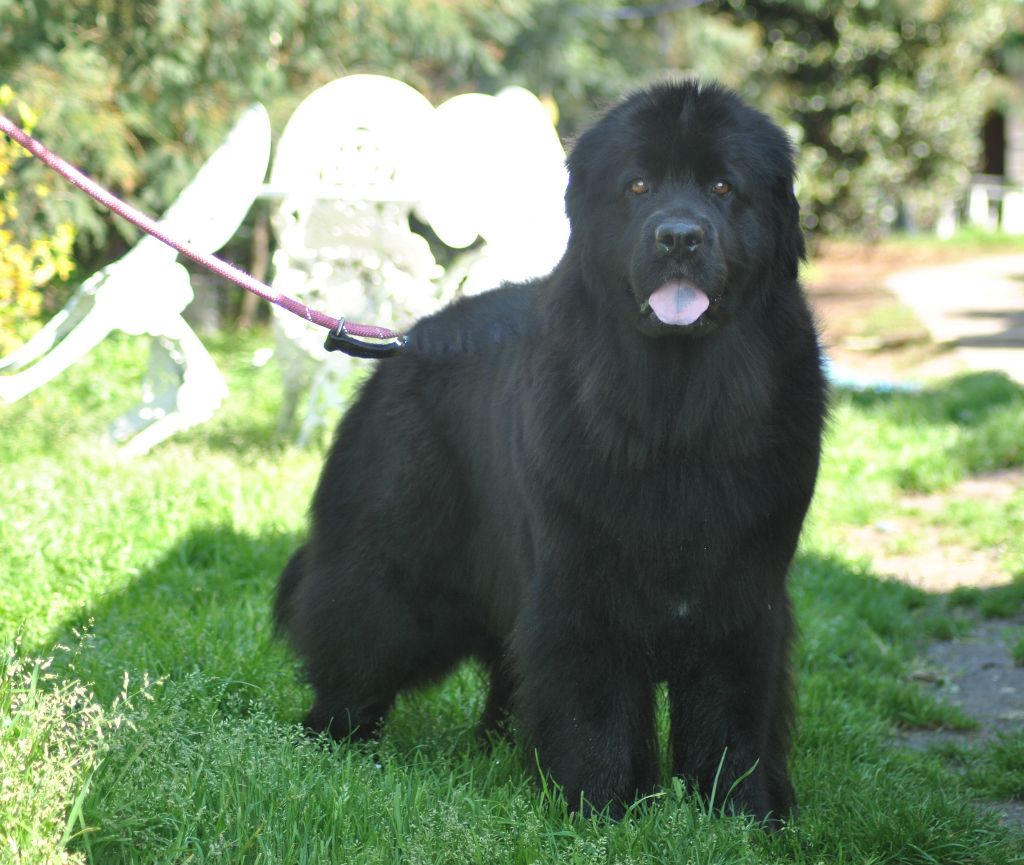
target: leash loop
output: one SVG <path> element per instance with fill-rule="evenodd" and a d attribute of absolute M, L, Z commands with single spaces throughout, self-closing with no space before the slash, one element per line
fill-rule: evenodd
<path fill-rule="evenodd" d="M 326 351 L 341 351 L 353 357 L 371 359 L 390 357 L 401 351 L 406 342 L 406 337 L 382 329 L 377 336 L 357 336 L 347 330 L 345 320 L 341 319 L 337 327 L 329 332 L 324 345 Z"/>

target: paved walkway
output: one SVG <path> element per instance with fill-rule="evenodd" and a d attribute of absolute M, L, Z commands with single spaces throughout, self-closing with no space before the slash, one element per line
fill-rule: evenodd
<path fill-rule="evenodd" d="M 886 288 L 894 293 L 903 304 L 912 309 L 937 342 L 954 349 L 969 369 L 976 370 L 1000 370 L 1024 386 L 1024 252 L 1013 255 L 1002 255 L 900 272 L 888 278 Z"/>

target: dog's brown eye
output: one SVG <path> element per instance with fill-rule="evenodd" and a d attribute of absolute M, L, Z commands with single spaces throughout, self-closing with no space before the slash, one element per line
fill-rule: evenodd
<path fill-rule="evenodd" d="M 629 185 L 630 192 L 635 195 L 642 195 L 648 193 L 650 190 L 650 186 L 646 180 L 638 177 L 632 180 Z"/>
<path fill-rule="evenodd" d="M 730 184 L 723 180 L 717 180 L 712 184 L 711 189 L 712 193 L 719 196 L 724 196 L 731 192 L 732 188 Z"/>

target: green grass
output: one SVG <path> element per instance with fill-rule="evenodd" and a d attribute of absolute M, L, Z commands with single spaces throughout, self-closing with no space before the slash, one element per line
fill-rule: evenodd
<path fill-rule="evenodd" d="M 969 773 L 950 754 L 913 752 L 893 744 L 899 728 L 970 727 L 971 720 L 932 699 L 908 677 L 921 646 L 930 636 L 955 633 L 961 603 L 983 608 L 998 592 L 947 600 L 881 579 L 836 540 L 838 527 L 869 522 L 906 490 L 940 490 L 987 465 L 1021 465 L 1024 457 L 1004 427 L 1024 420 L 1024 393 L 999 377 L 968 377 L 917 395 L 838 395 L 820 489 L 792 578 L 802 635 L 796 651 L 800 725 L 792 760 L 801 816 L 783 831 L 770 837 L 741 820 L 712 818 L 673 781 L 618 822 L 567 817 L 564 801 L 538 784 L 529 759 L 509 743 L 480 748 L 472 732 L 483 702 L 481 672 L 470 664 L 431 690 L 401 697 L 377 746 L 326 746 L 303 737 L 297 724 L 310 698 L 291 655 L 270 634 L 269 610 L 275 577 L 300 537 L 323 452 L 296 450 L 274 434 L 280 385 L 274 366 L 254 369 L 248 359 L 266 337 L 217 339 L 212 347 L 233 393 L 212 422 L 171 440 L 144 458 L 125 462 L 103 440 L 104 425 L 130 404 L 147 355 L 144 339 L 111 339 L 60 379 L 12 407 L 0 408 L 0 465 L 6 488 L 0 500 L 0 642 L 6 647 L 0 687 L 0 862 L 189 863 L 830 863 L 1021 863 L 1020 839 L 976 806 L 978 798 L 1022 795 L 1015 781 L 1024 749 L 1020 737 L 1008 737 L 974 752 Z M 1009 507 L 953 515 L 957 531 L 980 544 L 1005 535 L 1010 563 L 1021 516 Z M 1024 580 L 1005 590 L 1001 610 L 1015 610 Z"/>
<path fill-rule="evenodd" d="M 1018 666 L 1024 667 L 1024 630 L 1022 630 L 1017 638 L 1012 642 L 1010 650 L 1014 663 Z"/>
<path fill-rule="evenodd" d="M 950 765 L 956 767 L 979 793 L 993 799 L 1024 801 L 1024 732 L 1018 731 L 1010 733 L 1002 733 L 995 736 L 994 741 L 983 747 L 975 747 L 952 745 L 941 750 Z"/>
<path fill-rule="evenodd" d="M 1018 579 L 1012 583 L 985 590 L 970 587 L 966 587 L 955 590 L 950 597 L 950 606 L 975 609 L 985 617 L 990 619 L 1009 618 L 1024 610 L 1024 580 Z"/>

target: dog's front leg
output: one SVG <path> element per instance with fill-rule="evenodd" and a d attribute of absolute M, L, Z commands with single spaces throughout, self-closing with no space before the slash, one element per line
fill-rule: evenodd
<path fill-rule="evenodd" d="M 514 645 L 519 687 L 515 700 L 532 754 L 536 755 L 540 770 L 562 788 L 571 810 L 600 811 L 607 806 L 612 816 L 621 816 L 629 803 L 657 784 L 657 756 L 652 679 L 642 651 L 609 632 L 607 622 L 588 620 L 579 602 L 558 603 L 547 593 L 541 603 L 532 603 L 522 618 Z"/>
<path fill-rule="evenodd" d="M 719 640 L 685 640 L 671 649 L 679 664 L 668 675 L 673 773 L 687 779 L 712 806 L 750 813 L 774 826 L 792 814 L 794 797 L 786 766 L 792 712 L 788 651 L 791 627 L 788 599 L 781 595 L 757 620 Z"/>

